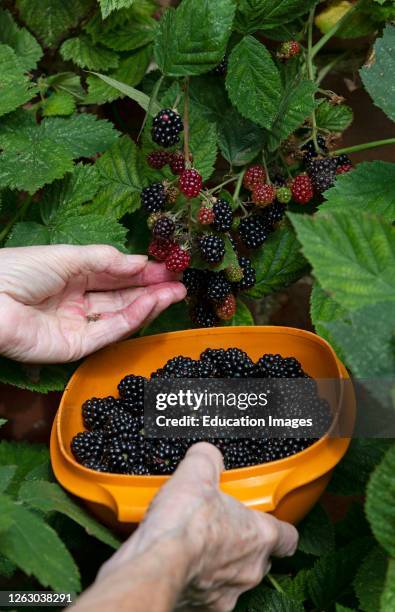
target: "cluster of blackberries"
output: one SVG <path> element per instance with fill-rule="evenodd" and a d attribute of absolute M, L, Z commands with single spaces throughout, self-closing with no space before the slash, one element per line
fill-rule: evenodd
<path fill-rule="evenodd" d="M 85 467 L 102 472 L 142 475 L 157 474 L 172 474 L 190 446 L 199 441 L 199 438 L 148 438 L 144 436 L 144 377 L 131 374 L 122 379 L 118 386 L 119 397 L 91 398 L 82 405 L 82 418 L 86 430 L 75 435 L 71 443 L 71 450 L 77 461 Z M 265 354 L 255 362 L 243 351 L 237 348 L 219 349 L 207 348 L 196 360 L 189 357 L 177 356 L 168 360 L 165 365 L 151 374 L 151 379 L 198 378 L 244 379 L 259 378 L 284 378 L 289 379 L 304 378 L 311 382 L 310 407 L 325 426 L 329 426 L 330 416 L 327 402 L 319 398 L 315 384 L 303 370 L 299 362 L 293 357 L 283 357 L 278 354 Z M 221 438 L 207 439 L 223 452 L 226 469 L 238 468 L 272 461 L 290 456 L 310 446 L 316 439 L 310 438 L 261 438 L 258 431 L 255 439 Z M 306 397 L 299 397 L 293 386 L 282 388 L 282 404 L 296 416 L 301 405 L 306 402 Z"/>

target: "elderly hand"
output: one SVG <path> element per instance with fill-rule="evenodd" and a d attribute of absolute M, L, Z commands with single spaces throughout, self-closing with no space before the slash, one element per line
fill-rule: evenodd
<path fill-rule="evenodd" d="M 198 443 L 191 448 L 175 473 L 155 498 L 143 522 L 134 534 L 101 569 L 95 583 L 77 602 L 75 611 L 116 609 L 137 612 L 181 610 L 204 610 L 208 612 L 223 612 L 232 610 L 240 594 L 258 584 L 269 570 L 271 556 L 290 556 L 295 552 L 298 538 L 296 528 L 269 515 L 248 509 L 238 501 L 220 491 L 218 484 L 223 465 L 222 456 L 216 447 L 206 443 Z"/>
<path fill-rule="evenodd" d="M 0 353 L 16 360 L 33 363 L 56 363 L 76 360 L 106 345 L 129 335 L 152 320 L 171 304 L 185 298 L 185 288 L 174 275 L 166 270 L 163 264 L 148 262 L 146 256 L 121 254 L 116 248 L 105 245 L 79 246 L 56 245 L 2 249 L 0 253 Z"/>

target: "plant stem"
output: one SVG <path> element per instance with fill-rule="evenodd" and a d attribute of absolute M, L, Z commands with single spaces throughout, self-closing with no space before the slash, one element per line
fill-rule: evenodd
<path fill-rule="evenodd" d="M 150 99 L 148 109 L 146 113 L 139 132 L 137 138 L 138 142 L 140 138 L 152 109 L 152 105 L 156 102 L 159 91 L 163 81 L 164 77 L 162 74 L 154 86 Z"/>
<path fill-rule="evenodd" d="M 349 19 L 355 12 L 358 8 L 358 1 L 348 12 L 344 14 L 342 18 L 334 24 L 330 30 L 320 38 L 316 44 L 312 48 L 312 57 L 314 58 L 315 56 L 321 49 L 340 29 Z"/>
<path fill-rule="evenodd" d="M 189 138 L 189 77 L 185 77 L 184 94 L 184 111 L 183 115 L 184 133 L 184 153 L 185 167 L 188 168 L 190 167 L 190 161 Z"/>
<path fill-rule="evenodd" d="M 346 52 L 341 54 L 337 56 L 330 62 L 320 70 L 317 77 L 316 82 L 317 85 L 320 85 L 321 83 L 327 75 L 333 68 L 334 66 L 343 60 L 350 54 L 347 50 Z"/>
<path fill-rule="evenodd" d="M 270 574 L 272 573 L 268 573 L 266 576 L 266 577 L 271 583 L 275 589 L 277 591 L 284 594 L 285 593 L 283 589 L 276 579 Z"/>
<path fill-rule="evenodd" d="M 9 221 L 0 233 L 0 243 L 2 243 L 8 235 L 13 226 L 18 220 L 24 216 L 31 202 L 31 197 L 28 197 L 23 203 L 17 211 L 13 218 Z"/>
<path fill-rule="evenodd" d="M 315 7 L 313 7 L 309 13 L 308 26 L 308 42 L 306 62 L 307 64 L 308 77 L 310 81 L 315 82 L 314 68 L 313 59 L 313 49 L 312 45 L 313 35 L 313 30 L 315 11 Z M 315 107 L 312 112 L 311 118 L 312 128 L 312 136 L 315 148 L 318 153 L 319 149 L 317 139 L 317 127 L 316 120 Z"/>
<path fill-rule="evenodd" d="M 234 201 L 238 201 L 241 188 L 244 176 L 246 169 L 242 170 L 238 176 L 238 179 L 236 184 L 235 189 L 233 196 Z"/>
<path fill-rule="evenodd" d="M 264 152 L 262 149 L 262 163 L 264 167 L 266 176 L 266 181 L 270 186 L 271 184 L 271 182 L 268 170 L 267 162 L 266 161 L 266 157 Z"/>
<path fill-rule="evenodd" d="M 352 146 L 343 148 L 333 151 L 333 154 L 336 155 L 351 153 L 365 150 L 382 146 L 391 145 L 395 145 L 395 138 L 386 139 L 368 142 L 357 145 Z"/>
<path fill-rule="evenodd" d="M 210 194 L 211 194 L 219 190 L 224 186 L 239 179 L 240 174 L 236 174 L 218 185 L 207 192 Z"/>

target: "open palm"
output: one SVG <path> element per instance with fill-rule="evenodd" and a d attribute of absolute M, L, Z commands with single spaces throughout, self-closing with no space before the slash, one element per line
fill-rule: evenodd
<path fill-rule="evenodd" d="M 78 359 L 106 345 L 129 335 L 156 317 L 171 304 L 180 300 L 185 296 L 185 288 L 162 264 L 149 262 L 146 256 L 136 255 L 124 255 L 112 247 L 105 245 L 81 246 L 56 245 L 3 249 L 0 254 L 0 353 L 16 360 L 34 363 L 66 362 Z"/>

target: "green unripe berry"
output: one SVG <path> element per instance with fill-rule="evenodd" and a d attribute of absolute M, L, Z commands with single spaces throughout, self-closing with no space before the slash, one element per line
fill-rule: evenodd
<path fill-rule="evenodd" d="M 277 200 L 281 203 L 286 204 L 290 202 L 292 196 L 291 189 L 287 187 L 283 186 L 278 188 L 276 194 Z"/>

